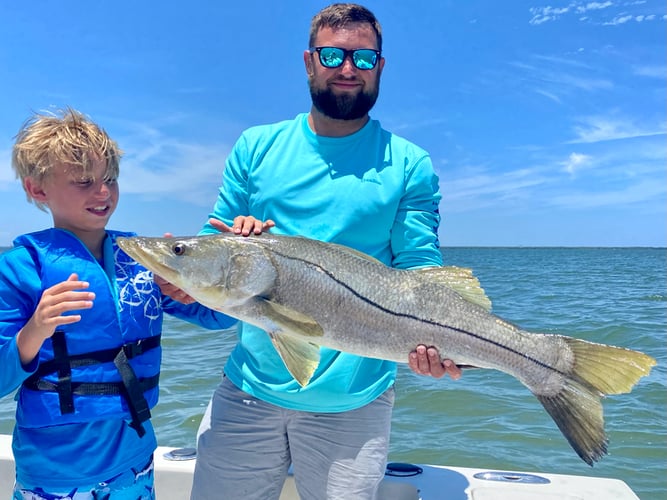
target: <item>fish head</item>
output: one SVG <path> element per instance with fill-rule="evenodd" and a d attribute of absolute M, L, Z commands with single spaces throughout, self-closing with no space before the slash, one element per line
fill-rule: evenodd
<path fill-rule="evenodd" d="M 157 275 L 183 290 L 199 302 L 212 308 L 220 310 L 222 305 L 229 299 L 228 280 L 234 258 L 238 253 L 238 239 L 233 236 L 226 237 L 219 235 L 166 238 L 156 237 L 118 237 L 117 242 L 121 249 L 139 263 Z"/>

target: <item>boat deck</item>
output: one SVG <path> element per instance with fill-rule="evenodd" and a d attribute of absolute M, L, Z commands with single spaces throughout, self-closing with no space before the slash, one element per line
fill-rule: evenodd
<path fill-rule="evenodd" d="M 432 465 L 390 464 L 388 470 L 391 475 L 386 476 L 381 485 L 379 500 L 439 500 L 445 497 L 449 500 L 597 500 L 601 499 L 630 500 L 639 500 L 626 483 L 620 480 L 582 476 L 502 471 Z M 156 488 L 158 500 L 189 500 L 195 458 L 188 459 L 188 450 L 159 447 L 155 454 Z M 0 435 L 0 498 L 9 498 L 14 480 L 14 464 L 11 449 L 11 435 Z M 280 500 L 299 500 L 291 474 L 285 483 Z"/>

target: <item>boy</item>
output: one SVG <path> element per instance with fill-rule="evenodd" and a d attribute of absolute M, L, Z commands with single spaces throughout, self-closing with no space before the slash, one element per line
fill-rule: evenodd
<path fill-rule="evenodd" d="M 20 236 L 14 242 L 13 248 L 0 256 L 0 397 L 18 389 L 13 448 L 16 465 L 16 480 L 13 499 L 133 500 L 154 499 L 152 454 L 157 444 L 149 412 L 157 401 L 161 354 L 160 339 L 163 311 L 211 329 L 229 328 L 235 320 L 196 304 L 184 305 L 162 295 L 151 274 L 124 254 L 115 243 L 117 237 L 133 235 L 105 229 L 118 203 L 119 148 L 103 129 L 75 110 L 68 109 L 53 115 L 36 114 L 18 131 L 11 161 L 29 200 L 52 214 L 53 228 Z"/>

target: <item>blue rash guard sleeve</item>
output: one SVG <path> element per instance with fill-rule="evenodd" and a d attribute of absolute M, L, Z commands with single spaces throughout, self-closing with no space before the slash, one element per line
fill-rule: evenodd
<path fill-rule="evenodd" d="M 33 360 L 30 364 L 23 366 L 20 360 L 16 339 L 17 333 L 34 313 L 28 309 L 27 304 L 37 303 L 41 295 L 37 294 L 39 282 L 39 277 L 35 271 L 31 257 L 25 248 L 12 248 L 0 255 L 0 311 L 0 368 L 0 397 L 12 392 L 31 374 L 37 369 L 38 359 Z"/>
<path fill-rule="evenodd" d="M 233 326 L 237 323 L 236 319 L 208 308 L 198 303 L 190 304 L 183 304 L 165 296 L 163 298 L 163 310 L 170 315 L 210 330 L 218 330 L 227 329 Z"/>
<path fill-rule="evenodd" d="M 441 198 L 438 188 L 438 179 L 433 170 L 430 158 L 424 155 L 406 175 L 406 190 L 404 195 L 401 199 L 391 233 L 391 244 L 393 256 L 391 265 L 396 268 L 407 269 L 442 265 L 441 255 L 439 251 L 440 246 L 437 234 L 440 218 L 438 206 Z"/>

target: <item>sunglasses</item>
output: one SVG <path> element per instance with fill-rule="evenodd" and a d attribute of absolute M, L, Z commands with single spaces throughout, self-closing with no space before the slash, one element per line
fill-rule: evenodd
<path fill-rule="evenodd" d="M 340 67 L 349 55 L 355 67 L 361 70 L 369 70 L 375 67 L 382 52 L 372 49 L 359 49 L 351 50 L 335 47 L 312 47 L 308 50 L 312 53 L 317 52 L 319 56 L 319 60 L 322 65 L 327 68 L 336 68 Z"/>

